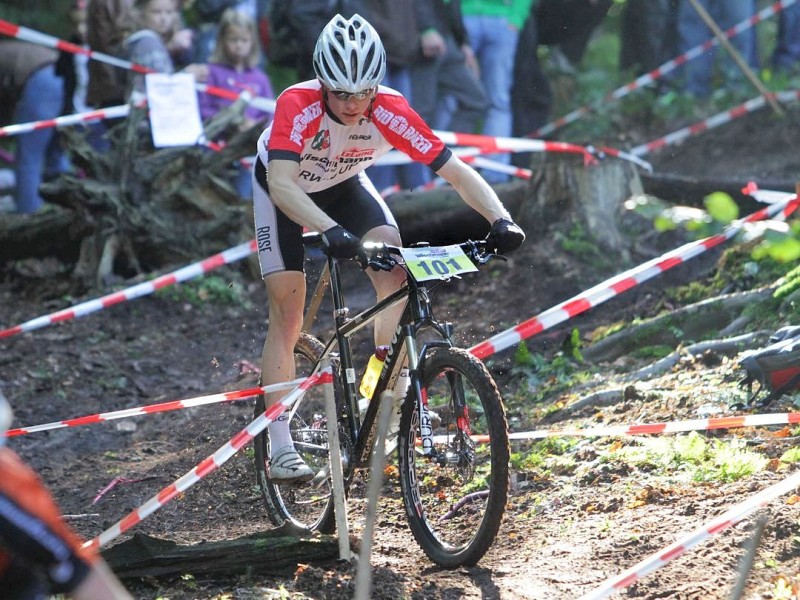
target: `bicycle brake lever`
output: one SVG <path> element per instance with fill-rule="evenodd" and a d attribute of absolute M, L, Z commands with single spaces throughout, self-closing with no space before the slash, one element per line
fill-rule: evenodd
<path fill-rule="evenodd" d="M 502 261 L 507 262 L 508 258 L 504 255 L 493 253 L 487 253 L 482 255 L 478 259 L 479 265 L 485 265 L 493 259 L 498 259 Z"/>
<path fill-rule="evenodd" d="M 390 271 L 398 264 L 396 260 L 387 257 L 387 258 L 383 260 L 379 260 L 375 259 L 369 261 L 369 266 L 375 271 L 383 270 L 384 271 Z"/>

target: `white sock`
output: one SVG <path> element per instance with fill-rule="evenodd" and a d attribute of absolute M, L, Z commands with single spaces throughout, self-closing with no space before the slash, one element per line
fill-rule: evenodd
<path fill-rule="evenodd" d="M 282 414 L 274 421 L 268 425 L 269 436 L 270 440 L 270 455 L 282 448 L 293 445 L 289 427 L 289 419 L 288 415 Z"/>

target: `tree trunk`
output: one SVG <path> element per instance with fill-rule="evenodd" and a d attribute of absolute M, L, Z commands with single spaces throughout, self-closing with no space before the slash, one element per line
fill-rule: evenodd
<path fill-rule="evenodd" d="M 585 236 L 595 242 L 603 251 L 628 259 L 628 249 L 617 225 L 624 201 L 633 195 L 642 193 L 643 189 L 636 167 L 629 162 L 612 158 L 606 158 L 595 164 L 585 165 L 581 156 L 554 153 L 545 155 L 541 162 L 535 169 L 536 173 L 530 181 L 526 201 L 520 208 L 518 222 L 523 229 L 534 235 L 552 235 L 554 228 L 569 236 L 577 234 Z M 576 224 L 582 230 L 575 233 Z"/>
<path fill-rule="evenodd" d="M 259 574 L 277 574 L 293 572 L 298 563 L 333 560 L 338 557 L 338 544 L 335 536 L 324 536 L 306 539 L 289 536 L 277 529 L 230 540 L 184 545 L 138 533 L 128 540 L 115 545 L 101 553 L 117 576 L 124 578 L 159 576 L 173 576 L 190 573 L 196 576 L 208 576 L 233 575 L 248 573 Z"/>

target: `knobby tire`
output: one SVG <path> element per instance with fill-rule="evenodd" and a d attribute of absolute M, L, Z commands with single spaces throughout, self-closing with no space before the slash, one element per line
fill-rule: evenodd
<path fill-rule="evenodd" d="M 433 428 L 433 436 L 444 439 L 434 445 L 440 455 L 450 452 L 450 460 L 445 465 L 422 456 L 420 441 L 420 418 L 410 393 L 403 405 L 399 438 L 399 465 L 401 489 L 410 528 L 417 542 L 432 561 L 446 568 L 475 565 L 491 546 L 499 529 L 506 507 L 509 485 L 509 444 L 505 412 L 497 386 L 481 361 L 464 350 L 452 348 L 437 349 L 425 359 L 421 376 L 423 394 L 427 393 L 430 409 L 439 413 L 442 422 Z M 459 433 L 459 421 L 453 407 L 454 394 L 463 392 L 467 402 L 470 428 L 473 435 L 488 436 L 488 442 L 474 442 Z"/>
<path fill-rule="evenodd" d="M 282 484 L 268 478 L 269 430 L 265 430 L 254 438 L 255 463 L 258 486 L 264 499 L 269 519 L 277 527 L 288 526 L 308 531 L 318 531 L 331 534 L 335 529 L 334 507 L 330 477 L 317 487 L 307 484 Z M 308 465 L 317 472 L 328 464 L 328 438 L 323 386 L 313 386 L 304 395 L 290 424 L 290 428 L 295 446 Z M 295 359 L 297 366 L 297 376 L 302 377 L 310 375 L 324 348 L 321 342 L 312 336 L 302 332 L 295 347 Z M 265 411 L 265 400 L 262 394 L 257 398 L 255 410 L 256 417 Z"/>

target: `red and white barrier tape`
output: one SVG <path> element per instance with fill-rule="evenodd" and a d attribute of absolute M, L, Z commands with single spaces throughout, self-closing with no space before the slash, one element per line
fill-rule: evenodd
<path fill-rule="evenodd" d="M 6 35 L 10 37 L 74 54 L 85 55 L 92 59 L 124 69 L 144 74 L 158 72 L 150 68 L 106 54 L 89 49 L 28 28 L 16 25 L 0 18 L 0 35 Z M 239 93 L 223 88 L 201 84 L 197 84 L 197 89 L 212 95 L 234 101 L 240 97 Z M 250 98 L 250 104 L 256 108 L 265 112 L 274 113 L 275 100 L 260 97 Z"/>
<path fill-rule="evenodd" d="M 773 204 L 782 202 L 792 195 L 791 193 L 781 191 L 767 190 L 763 190 L 759 189 L 756 183 L 751 181 L 742 189 L 742 193 L 749 195 L 757 201 L 766 204 Z"/>
<path fill-rule="evenodd" d="M 631 162 L 648 171 L 653 172 L 652 164 L 630 153 L 607 147 L 599 148 L 590 145 L 585 146 L 564 142 L 555 142 L 522 138 L 485 136 L 477 134 L 468 134 L 435 130 L 434 132 L 446 143 L 450 145 L 477 147 L 481 149 L 481 154 L 503 152 L 542 152 L 582 154 L 586 164 L 590 164 L 607 154 Z"/>
<path fill-rule="evenodd" d="M 598 600 L 627 587 L 638 581 L 651 572 L 663 566 L 706 539 L 738 523 L 752 512 L 779 497 L 795 490 L 800 484 L 800 471 L 737 504 L 718 517 L 701 526 L 670 545 L 639 562 L 632 567 L 605 582 L 594 590 L 580 597 L 580 600 Z"/>
<path fill-rule="evenodd" d="M 0 331 L 0 339 L 41 328 L 56 323 L 81 317 L 91 313 L 116 304 L 151 294 L 160 289 L 194 278 L 219 267 L 242 259 L 256 252 L 256 240 L 251 240 L 170 273 L 111 294 L 76 305 L 26 322 Z"/>
<path fill-rule="evenodd" d="M 102 413 L 93 414 L 75 418 L 38 425 L 8 429 L 4 434 L 5 437 L 12 437 L 55 429 L 80 426 L 89 424 L 142 415 L 159 413 L 217 403 L 235 401 L 254 397 L 261 394 L 293 388 L 301 383 L 304 379 L 297 379 L 289 382 L 208 395 L 182 400 L 178 400 Z"/>
<path fill-rule="evenodd" d="M 714 46 L 718 44 L 718 39 L 714 37 L 678 56 L 666 62 L 648 73 L 638 77 L 632 82 L 620 87 L 608 94 L 599 102 L 595 105 L 588 105 L 578 108 L 530 133 L 526 137 L 537 138 L 545 136 L 562 127 L 575 121 L 611 100 L 617 100 L 656 81 L 685 63 L 705 53 Z M 795 4 L 796 0 L 781 0 L 763 9 L 749 18 L 735 25 L 724 32 L 725 37 L 729 38 L 747 30 L 783 9 Z"/>
<path fill-rule="evenodd" d="M 787 194 L 787 198 L 782 202 L 770 205 L 726 227 L 723 233 L 686 244 L 679 248 L 609 279 L 582 293 L 470 348 L 469 351 L 481 359 L 518 344 L 522 341 L 590 309 L 663 272 L 687 261 L 735 236 L 747 223 L 770 218 L 785 218 L 800 206 L 800 202 L 795 194 Z"/>
<path fill-rule="evenodd" d="M 585 164 L 592 164 L 605 155 L 613 156 L 633 163 L 649 172 L 653 171 L 652 164 L 630 153 L 607 147 L 597 148 L 591 145 L 585 146 L 564 142 L 553 142 L 523 138 L 499 137 L 434 130 L 435 134 L 441 138 L 446 144 L 457 147 L 453 149 L 453 153 L 460 157 L 472 156 L 485 154 L 529 152 L 542 152 L 580 154 L 584 157 Z M 411 158 L 399 151 L 391 151 L 376 161 L 376 165 L 399 165 L 413 162 Z"/>
<path fill-rule="evenodd" d="M 510 432 L 508 436 L 510 440 L 522 441 L 558 437 L 586 437 L 631 436 L 725 429 L 774 425 L 787 425 L 800 423 L 800 411 L 790 413 L 776 413 L 684 420 L 679 421 L 579 428 L 551 429 L 536 430 L 524 432 Z M 489 435 L 474 435 L 470 438 L 477 443 L 488 443 Z M 441 439 L 435 436 L 434 441 L 446 441 L 445 437 Z"/>
<path fill-rule="evenodd" d="M 271 406 L 263 413 L 216 451 L 170 485 L 162 490 L 138 508 L 132 511 L 125 517 L 93 539 L 85 543 L 84 547 L 100 548 L 104 546 L 130 529 L 158 510 L 174 498 L 214 471 L 225 463 L 288 408 L 292 406 L 309 388 L 315 385 L 332 382 L 332 375 L 330 369 L 309 376 L 294 390 L 285 396 L 277 403 Z"/>
<path fill-rule="evenodd" d="M 123 105 L 114 107 L 58 117 L 57 118 L 0 127 L 0 137 L 8 137 L 22 134 L 37 130 L 57 127 L 74 125 L 109 119 L 126 117 L 130 111 L 130 105 Z"/>
<path fill-rule="evenodd" d="M 532 170 L 511 165 L 492 160 L 481 156 L 467 156 L 462 160 L 476 167 L 490 170 L 510 175 L 518 178 L 529 179 L 534 175 Z"/>
<path fill-rule="evenodd" d="M 652 151 L 681 141 L 690 136 L 695 135 L 714 128 L 762 108 L 766 103 L 766 96 L 757 96 L 731 109 L 721 112 L 706 119 L 686 127 L 682 128 L 655 140 L 635 147 L 630 150 L 630 154 L 637 156 L 644 156 Z M 800 100 L 800 90 L 781 92 L 769 95 L 784 103 Z"/>

